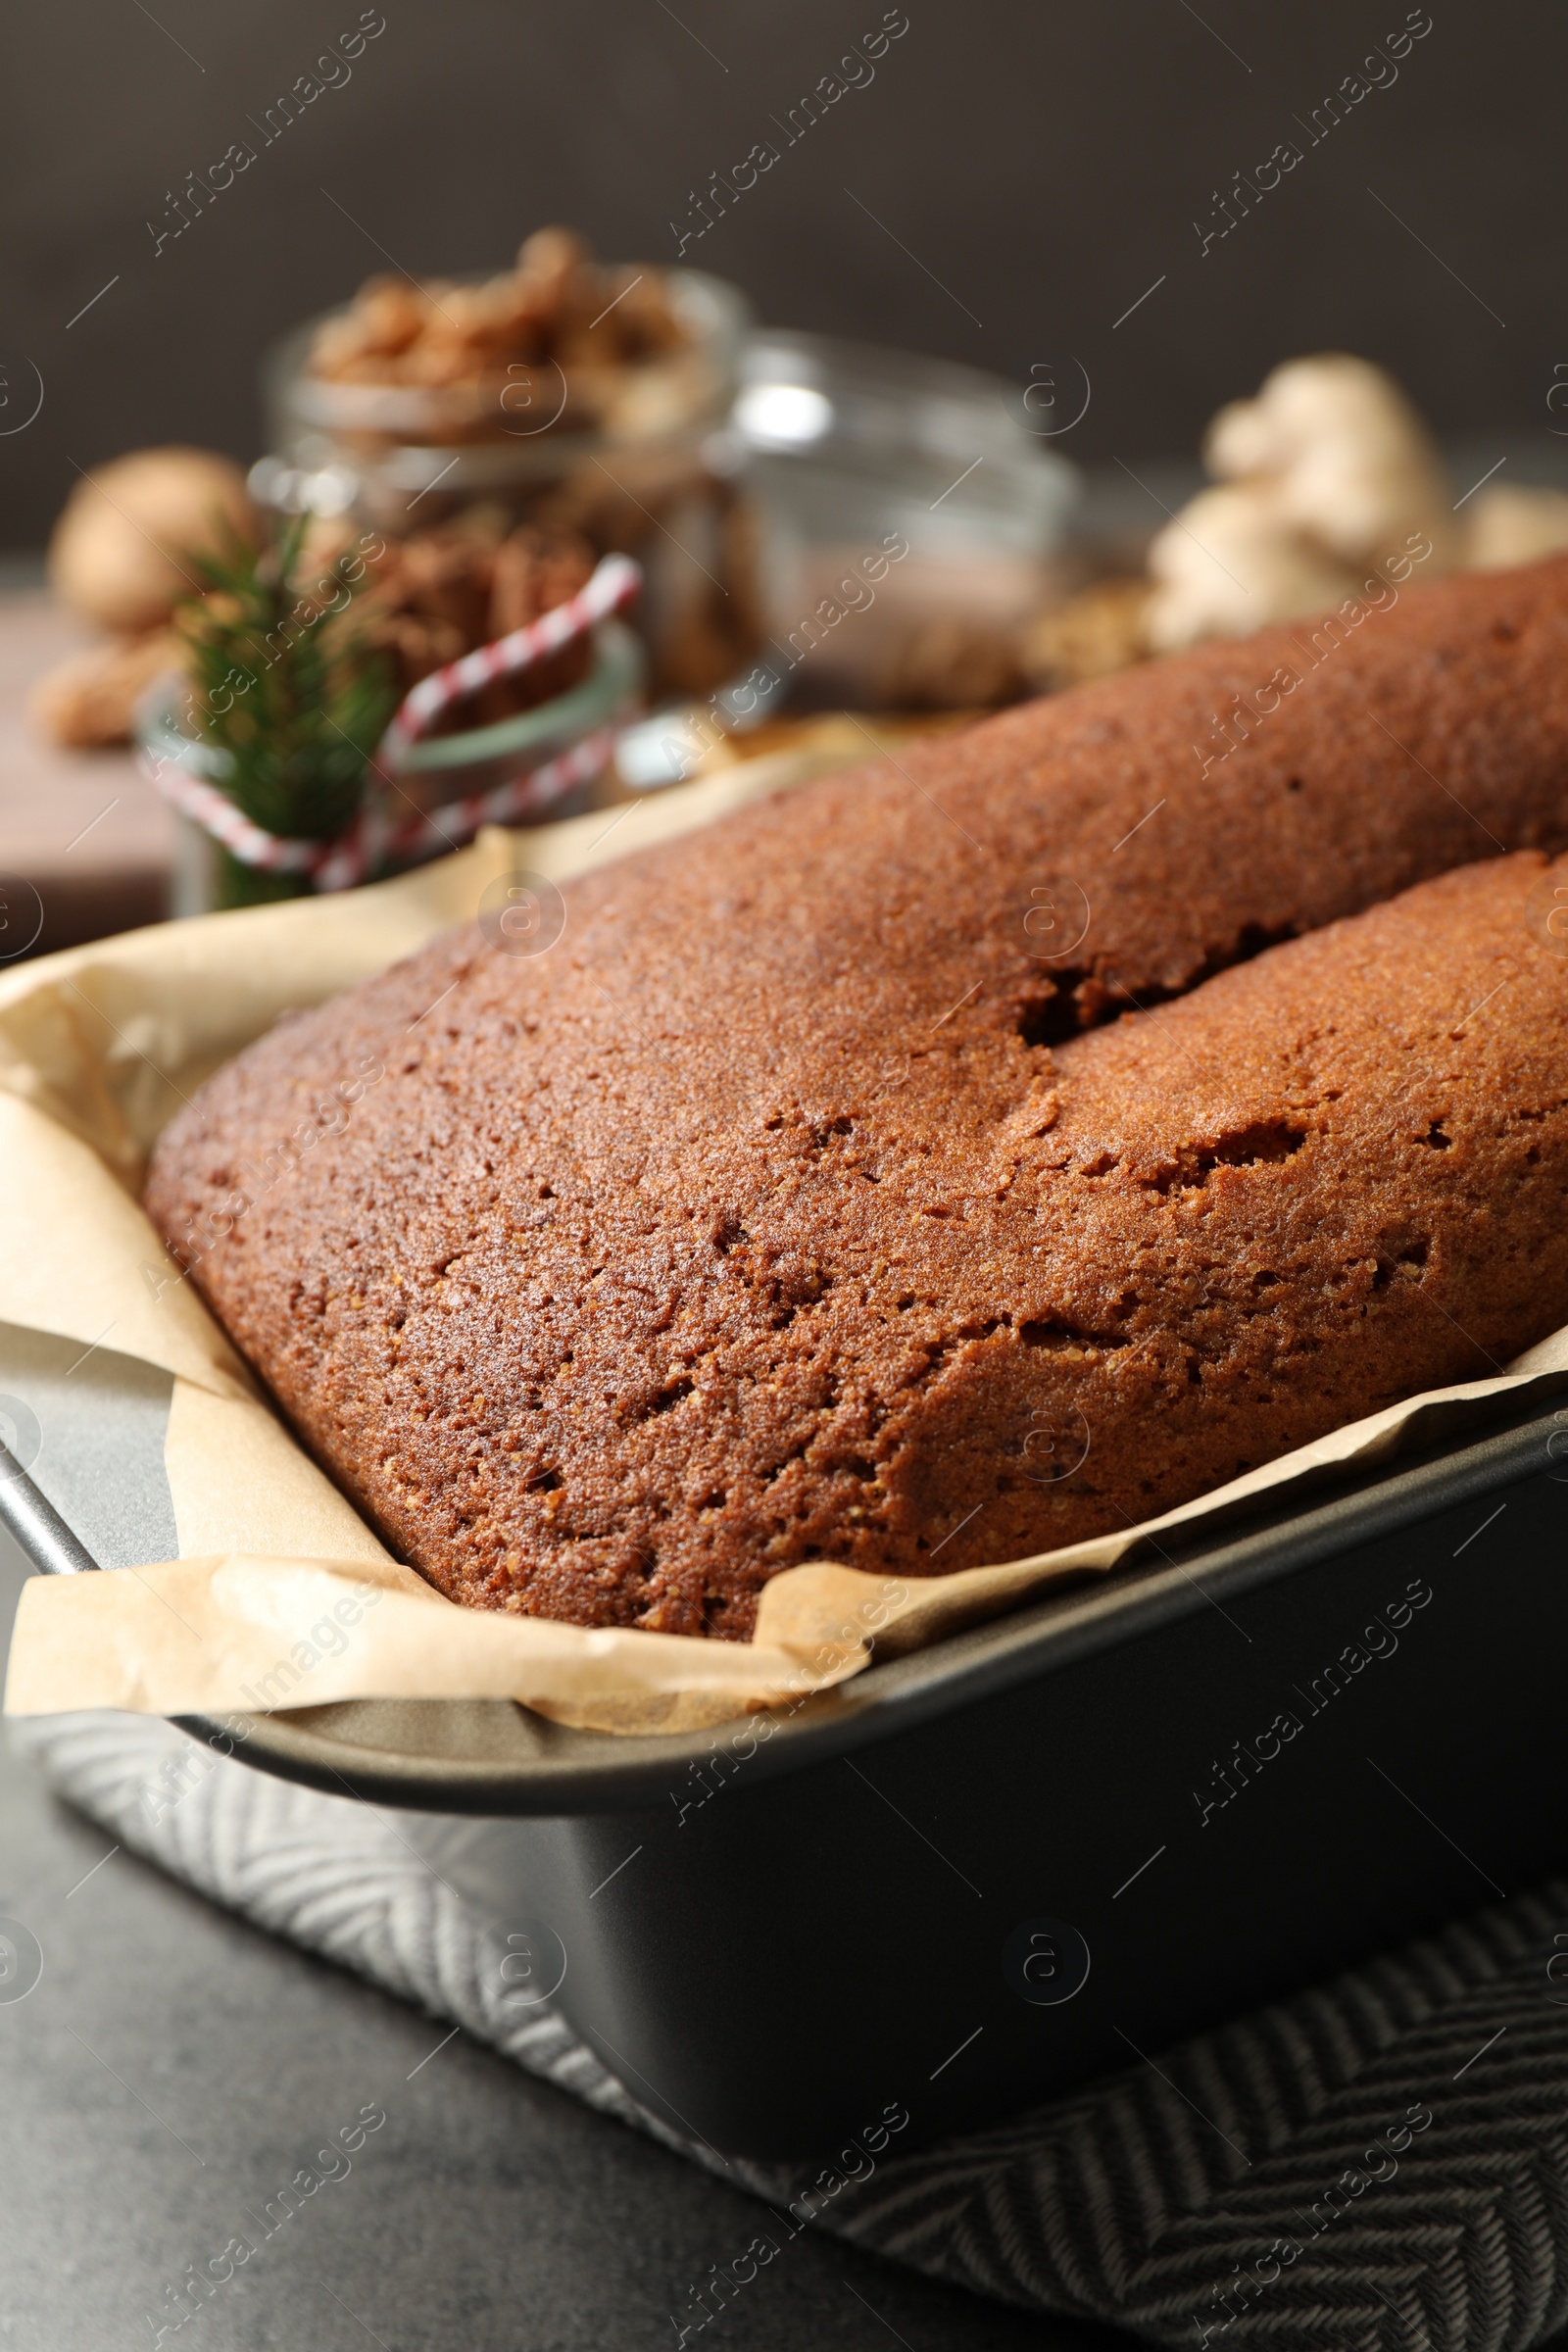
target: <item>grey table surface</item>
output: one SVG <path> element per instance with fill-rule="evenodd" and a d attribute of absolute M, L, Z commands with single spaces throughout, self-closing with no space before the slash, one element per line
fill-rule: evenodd
<path fill-rule="evenodd" d="M 227 1915 L 123 1851 L 52 1796 L 29 1766 L 0 1741 L 0 1915 L 23 1921 L 42 1947 L 42 1975 L 24 2000 L 0 2000 L 0 2344 L 40 2352 L 106 2352 L 156 2345 L 168 2285 L 218 2257 L 321 2144 L 369 2106 L 387 2116 L 338 2179 L 279 2229 L 187 2325 L 208 2352 L 344 2352 L 460 2346 L 466 2352 L 572 2352 L 673 2344 L 690 2284 L 747 2245 L 760 2209 L 664 2150 L 530 2078 L 461 2034 L 439 2048 L 446 2028 Z M 841 2351 L 973 2352 L 1111 2352 L 1131 2340 L 1088 2328 L 1044 2323 L 939 2286 L 822 2235 L 804 2234 L 711 2325 L 732 2352 Z M 25 1563 L 0 1530 L 0 1636 L 7 1637 Z"/>

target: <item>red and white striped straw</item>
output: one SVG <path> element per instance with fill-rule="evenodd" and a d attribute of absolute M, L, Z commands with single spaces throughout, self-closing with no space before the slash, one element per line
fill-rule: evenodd
<path fill-rule="evenodd" d="M 484 823 L 506 823 L 536 814 L 607 765 L 614 744 L 614 727 L 599 728 L 564 754 L 485 793 L 391 824 L 379 810 L 365 812 L 346 833 L 328 841 L 281 838 L 252 823 L 217 787 L 144 752 L 142 768 L 172 805 L 185 813 L 244 863 L 263 870 L 307 873 L 318 892 L 353 888 L 383 866 L 396 870 L 436 852 L 462 849 Z"/>
<path fill-rule="evenodd" d="M 545 655 L 571 643 L 631 599 L 641 586 L 641 568 L 626 556 L 615 554 L 603 559 L 584 587 L 573 597 L 503 638 L 478 649 L 425 677 L 409 692 L 384 736 L 378 754 L 378 762 L 396 773 L 404 749 L 427 732 L 434 719 L 453 704 L 497 678 L 525 669 Z"/>

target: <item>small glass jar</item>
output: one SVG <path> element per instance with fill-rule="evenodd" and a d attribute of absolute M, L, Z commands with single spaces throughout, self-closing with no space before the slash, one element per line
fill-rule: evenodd
<path fill-rule="evenodd" d="M 253 470 L 252 487 L 265 504 L 330 514 L 350 513 L 388 536 L 401 537 L 480 505 L 500 508 L 510 518 L 577 530 L 599 554 L 625 552 L 642 565 L 646 582 L 633 622 L 648 647 L 653 696 L 710 694 L 754 660 L 762 635 L 756 572 L 757 524 L 743 492 L 744 446 L 728 425 L 751 312 L 739 290 L 706 273 L 674 269 L 662 274 L 683 340 L 669 352 L 611 368 L 519 363 L 460 384 L 432 385 L 349 381 L 314 374 L 308 362 L 322 318 L 294 329 L 270 355 L 263 377 L 274 453 Z"/>
<path fill-rule="evenodd" d="M 617 725 L 640 705 L 644 670 L 643 648 L 623 621 L 608 616 L 592 632 L 593 662 L 581 681 L 532 708 L 497 722 L 415 741 L 402 749 L 395 776 L 372 764 L 368 799 L 390 827 L 412 815 L 440 814 L 525 779 L 534 779 L 536 796 L 524 811 L 494 820 L 526 823 L 564 812 L 577 786 L 592 782 L 601 767 L 551 778 L 551 765 L 604 730 Z M 186 692 L 166 680 L 147 691 L 136 718 L 143 772 L 155 781 L 168 768 L 226 792 L 233 771 L 229 755 L 193 732 Z M 224 896 L 223 864 L 212 835 L 177 806 L 171 911 L 177 919 L 211 911 L 220 906 L 252 902 Z M 440 839 L 417 850 L 418 863 L 440 849 Z M 474 820 L 471 812 L 456 847 L 470 837 Z"/>
<path fill-rule="evenodd" d="M 1023 388 L 965 367 L 808 333 L 766 329 L 753 337 L 744 354 L 734 424 L 750 453 L 749 479 L 766 523 L 761 564 L 766 637 L 757 690 L 796 704 L 880 710 L 985 707 L 1027 692 L 1016 649 L 1021 624 L 1062 594 L 1071 574 L 1066 530 L 1081 490 L 1077 468 L 1042 444 Z"/>

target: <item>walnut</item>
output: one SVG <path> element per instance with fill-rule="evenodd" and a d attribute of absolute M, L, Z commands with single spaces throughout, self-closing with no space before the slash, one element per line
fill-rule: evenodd
<path fill-rule="evenodd" d="M 189 553 L 209 548 L 228 530 L 251 538 L 257 524 L 241 469 L 225 457 L 193 448 L 172 447 L 136 451 L 94 469 L 76 483 L 56 524 L 49 547 L 49 576 L 58 596 L 82 619 L 126 635 L 162 626 L 180 598 L 200 590 Z"/>
<path fill-rule="evenodd" d="M 574 532 L 526 523 L 512 533 L 495 556 L 489 621 L 490 636 L 499 639 L 570 599 L 586 585 L 595 565 L 593 552 L 587 541 Z"/>
<path fill-rule="evenodd" d="M 108 639 L 69 658 L 45 673 L 34 685 L 28 703 L 29 717 L 42 734 L 65 749 L 102 749 L 127 744 L 133 739 L 135 712 L 141 698 L 158 677 L 184 672 L 186 647 L 173 630 L 157 630 L 136 637 Z"/>
<path fill-rule="evenodd" d="M 601 267 L 582 238 L 563 227 L 546 227 L 523 242 L 514 269 L 476 284 L 379 276 L 368 280 L 345 313 L 320 324 L 312 346 L 309 367 L 317 376 L 340 381 L 409 384 L 431 390 L 491 389 L 512 366 L 539 366 L 550 378 L 550 407 L 559 399 L 558 366 L 572 375 L 574 405 L 593 411 L 612 394 L 608 386 L 596 398 L 585 379 L 600 370 L 607 376 L 679 348 L 688 337 L 670 299 L 665 272 L 652 265 Z"/>
<path fill-rule="evenodd" d="M 1152 590 L 1143 577 L 1118 576 L 1102 580 L 1034 617 L 1020 634 L 1019 659 L 1026 678 L 1034 691 L 1053 691 L 1117 671 L 1146 658 L 1152 650 L 1148 636 L 1148 611 Z"/>

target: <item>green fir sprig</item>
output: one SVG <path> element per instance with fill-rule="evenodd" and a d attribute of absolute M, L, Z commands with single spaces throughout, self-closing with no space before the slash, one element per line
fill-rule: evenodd
<path fill-rule="evenodd" d="M 220 786 L 248 818 L 269 832 L 291 839 L 329 840 L 349 827 L 364 802 L 369 760 L 397 703 L 388 658 L 370 644 L 352 606 L 367 577 L 363 555 L 342 556 L 307 583 L 300 564 L 307 519 L 300 516 L 257 549 L 230 531 L 193 562 L 206 593 L 182 601 L 178 621 L 189 648 L 194 717 L 202 740 L 225 755 Z M 251 867 L 216 843 L 218 904 L 233 907 L 309 894 L 308 876 Z"/>

